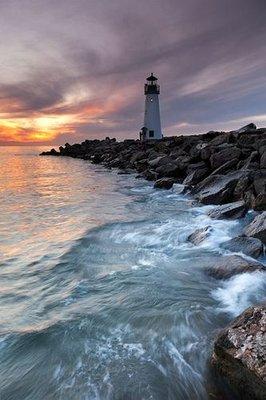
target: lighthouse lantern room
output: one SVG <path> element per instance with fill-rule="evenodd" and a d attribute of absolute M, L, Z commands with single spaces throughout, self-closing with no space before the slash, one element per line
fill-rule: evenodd
<path fill-rule="evenodd" d="M 144 125 L 140 132 L 140 140 L 155 139 L 160 139 L 163 137 L 161 127 L 159 101 L 160 86 L 157 83 L 158 79 L 152 74 L 148 77 L 144 86 L 145 102 Z"/>

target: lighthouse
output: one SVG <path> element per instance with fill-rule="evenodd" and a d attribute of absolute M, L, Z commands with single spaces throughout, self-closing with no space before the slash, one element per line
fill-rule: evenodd
<path fill-rule="evenodd" d="M 147 76 L 146 82 L 144 86 L 145 102 L 144 125 L 140 132 L 140 140 L 155 139 L 162 139 L 163 135 L 162 136 L 160 116 L 159 99 L 160 87 L 157 83 L 158 79 L 152 73 L 148 78 Z"/>

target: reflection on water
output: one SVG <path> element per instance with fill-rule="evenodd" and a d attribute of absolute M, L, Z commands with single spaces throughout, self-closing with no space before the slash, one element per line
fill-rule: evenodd
<path fill-rule="evenodd" d="M 216 331 L 248 305 L 261 300 L 265 291 L 265 274 L 243 274 L 224 283 L 208 278 L 203 271 L 204 267 L 216 261 L 222 251 L 218 245 L 240 231 L 240 222 L 210 220 L 206 215 L 207 207 L 193 207 L 190 199 L 178 194 L 178 187 L 168 192 L 155 191 L 149 183 L 137 180 L 132 176 L 122 176 L 77 159 L 49 157 L 38 157 L 39 148 L 12 148 L 0 150 L 0 198 L 2 206 L 0 224 L 0 318 L 0 354 L 1 400 L 113 399 L 117 400 L 140 399 L 202 399 L 217 398 L 217 391 L 209 376 L 206 363 Z M 185 240 L 196 228 L 212 224 L 212 234 L 202 246 L 194 247 Z M 254 298 L 254 286 L 258 289 Z"/>

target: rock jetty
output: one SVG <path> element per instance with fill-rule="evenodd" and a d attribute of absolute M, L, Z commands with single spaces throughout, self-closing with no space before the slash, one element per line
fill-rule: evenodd
<path fill-rule="evenodd" d="M 137 177 L 146 179 L 155 182 L 154 187 L 162 189 L 170 189 L 174 183 L 183 183 L 199 202 L 206 204 L 214 204 L 218 205 L 239 202 L 227 209 L 229 214 L 244 215 L 247 209 L 252 208 L 259 211 L 266 211 L 266 128 L 257 129 L 253 123 L 236 131 L 226 132 L 211 131 L 205 134 L 185 136 L 166 137 L 161 140 L 150 140 L 143 142 L 136 140 L 125 140 L 121 142 L 108 138 L 104 140 L 86 140 L 79 144 L 61 146 L 58 151 L 53 149 L 40 155 L 65 156 L 89 160 L 95 164 L 102 164 L 108 168 L 117 168 L 126 173 L 136 171 Z M 226 210 L 221 211 L 221 216 L 226 214 Z"/>
<path fill-rule="evenodd" d="M 121 142 L 108 138 L 104 140 L 86 140 L 79 144 L 61 146 L 58 151 L 54 149 L 40 154 L 44 156 L 63 156 L 84 159 L 96 164 L 101 164 L 110 169 L 119 169 L 118 174 L 136 173 L 136 178 L 142 178 L 154 182 L 154 188 L 169 190 L 176 183 L 183 183 L 185 192 L 190 192 L 199 203 L 218 206 L 209 212 L 209 217 L 217 219 L 243 218 L 249 209 L 253 209 L 256 215 L 249 225 L 245 227 L 243 234 L 222 244 L 224 251 L 238 254 L 226 254 L 214 265 L 208 267 L 205 272 L 214 279 L 228 279 L 237 274 L 256 271 L 265 272 L 265 266 L 260 262 L 249 257 L 257 258 L 261 255 L 266 244 L 266 128 L 257 129 L 253 123 L 237 130 L 229 132 L 219 132 L 213 131 L 199 135 L 167 137 L 160 140 L 150 140 L 143 142 L 136 140 L 125 140 Z M 262 400 L 266 398 L 266 350 L 265 346 L 266 314 L 265 306 L 258 306 L 247 310 L 221 333 L 215 343 L 212 359 L 212 365 L 242 399 Z M 186 238 L 191 245 L 198 246 L 213 232 L 209 225 L 195 231 Z"/>

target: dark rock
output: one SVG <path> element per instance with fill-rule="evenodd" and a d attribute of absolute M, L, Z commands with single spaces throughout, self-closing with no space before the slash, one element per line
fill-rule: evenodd
<path fill-rule="evenodd" d="M 243 175 L 238 181 L 235 187 L 234 191 L 233 196 L 236 200 L 243 199 L 247 189 L 248 188 L 250 184 L 250 180 L 249 175 Z"/>
<path fill-rule="evenodd" d="M 261 241 L 259 239 L 246 237 L 247 236 L 239 236 L 225 242 L 220 246 L 223 248 L 232 252 L 241 252 L 249 256 L 256 258 L 260 256 L 260 255 L 263 251 L 263 245 Z"/>
<path fill-rule="evenodd" d="M 172 188 L 172 187 L 174 183 L 174 179 L 170 178 L 163 178 L 156 180 L 156 182 L 154 184 L 154 188 L 163 189 L 168 189 Z"/>
<path fill-rule="evenodd" d="M 231 137 L 231 133 L 223 133 L 221 134 L 210 141 L 209 144 L 211 146 L 218 146 L 225 143 L 229 143 Z"/>
<path fill-rule="evenodd" d="M 252 169 L 257 170 L 259 166 L 258 160 L 259 162 L 259 155 L 257 151 L 253 151 L 249 156 L 245 162 L 242 167 L 242 169 L 246 170 L 250 170 Z"/>
<path fill-rule="evenodd" d="M 142 173 L 142 177 L 148 180 L 149 181 L 154 181 L 158 179 L 158 175 L 155 171 L 147 170 Z"/>
<path fill-rule="evenodd" d="M 151 168 L 156 169 L 156 168 L 169 163 L 173 163 L 173 159 L 167 156 L 160 156 L 156 158 L 149 161 L 148 163 Z"/>
<path fill-rule="evenodd" d="M 212 228 L 210 227 L 212 226 L 205 226 L 207 227 L 197 229 L 197 230 L 188 236 L 188 241 L 195 245 L 197 245 L 201 243 L 203 241 L 209 236 L 210 236 Z"/>
<path fill-rule="evenodd" d="M 124 169 L 126 170 L 121 170 L 116 173 L 119 175 L 129 175 L 135 172 L 133 171 L 135 170 L 129 169 Z"/>
<path fill-rule="evenodd" d="M 196 169 L 193 171 L 188 175 L 187 176 L 183 182 L 184 185 L 190 186 L 198 184 L 203 179 L 207 176 L 209 171 L 207 167 L 203 168 Z"/>
<path fill-rule="evenodd" d="M 211 173 L 211 175 L 222 174 L 224 174 L 231 170 L 234 170 L 236 166 L 238 163 L 238 158 L 233 158 L 233 159 L 228 161 L 224 164 L 219 167 Z"/>
<path fill-rule="evenodd" d="M 265 211 L 261 214 L 257 215 L 254 219 L 246 228 L 244 232 L 246 236 L 253 237 L 260 239 L 265 245 L 266 243 L 266 211 Z"/>
<path fill-rule="evenodd" d="M 260 193 L 255 199 L 253 203 L 253 207 L 255 211 L 266 211 L 266 193 Z"/>
<path fill-rule="evenodd" d="M 264 304 L 261 306 L 251 307 L 246 310 L 221 332 L 215 341 L 213 355 L 212 353 L 211 363 L 217 373 L 222 376 L 242 400 L 265 400 L 266 388 L 266 308 Z"/>
<path fill-rule="evenodd" d="M 228 148 L 222 150 L 217 153 L 212 154 L 210 158 L 210 162 L 213 169 L 219 168 L 220 167 L 229 161 L 233 160 L 231 159 L 235 159 L 239 160 L 241 154 L 241 150 L 237 147 L 236 146 Z"/>
<path fill-rule="evenodd" d="M 266 169 L 266 150 L 262 155 L 260 161 L 260 168 L 262 169 Z"/>
<path fill-rule="evenodd" d="M 253 123 L 249 123 L 251 124 L 246 125 L 243 127 L 237 130 L 238 133 L 243 133 L 247 132 L 251 130 L 256 130 L 257 128 L 255 124 Z"/>
<path fill-rule="evenodd" d="M 187 168 L 187 173 L 189 174 L 194 171 L 200 169 L 205 169 L 207 166 L 205 162 L 203 161 L 199 161 L 201 162 L 189 164 Z"/>
<path fill-rule="evenodd" d="M 200 155 L 201 159 L 205 161 L 209 160 L 211 156 L 214 151 L 214 147 L 206 145 L 206 146 L 202 148 Z"/>
<path fill-rule="evenodd" d="M 221 257 L 221 259 L 214 265 L 205 269 L 206 273 L 210 276 L 216 279 L 227 279 L 235 275 L 246 272 L 253 272 L 257 270 L 260 271 L 265 271 L 266 269 L 263 264 L 253 260 L 247 260 L 241 257 L 242 256 L 233 255 L 231 256 L 227 256 Z"/>
<path fill-rule="evenodd" d="M 244 176 L 244 171 L 237 171 L 224 175 L 215 175 L 209 176 L 197 185 L 193 191 L 195 198 L 204 204 L 224 204 L 229 202 L 233 200 L 232 195 L 236 185 L 239 179 Z"/>
<path fill-rule="evenodd" d="M 211 218 L 218 219 L 240 218 L 244 217 L 247 211 L 247 209 L 246 205 L 244 201 L 239 201 L 237 202 L 230 203 L 220 206 L 216 207 L 215 209 L 210 211 L 208 214 Z"/>
<path fill-rule="evenodd" d="M 164 164 L 157 167 L 155 170 L 159 177 L 178 177 L 180 170 L 178 166 L 174 163 L 172 162 L 170 163 Z"/>
<path fill-rule="evenodd" d="M 266 193 L 266 174 L 261 173 L 257 173 L 254 177 L 253 185 L 254 187 L 255 194 L 258 195 L 262 193 Z"/>
<path fill-rule="evenodd" d="M 143 151 L 139 151 L 132 155 L 131 160 L 130 158 L 130 163 L 133 164 L 137 161 L 139 161 L 145 158 L 146 157 L 146 153 Z"/>

